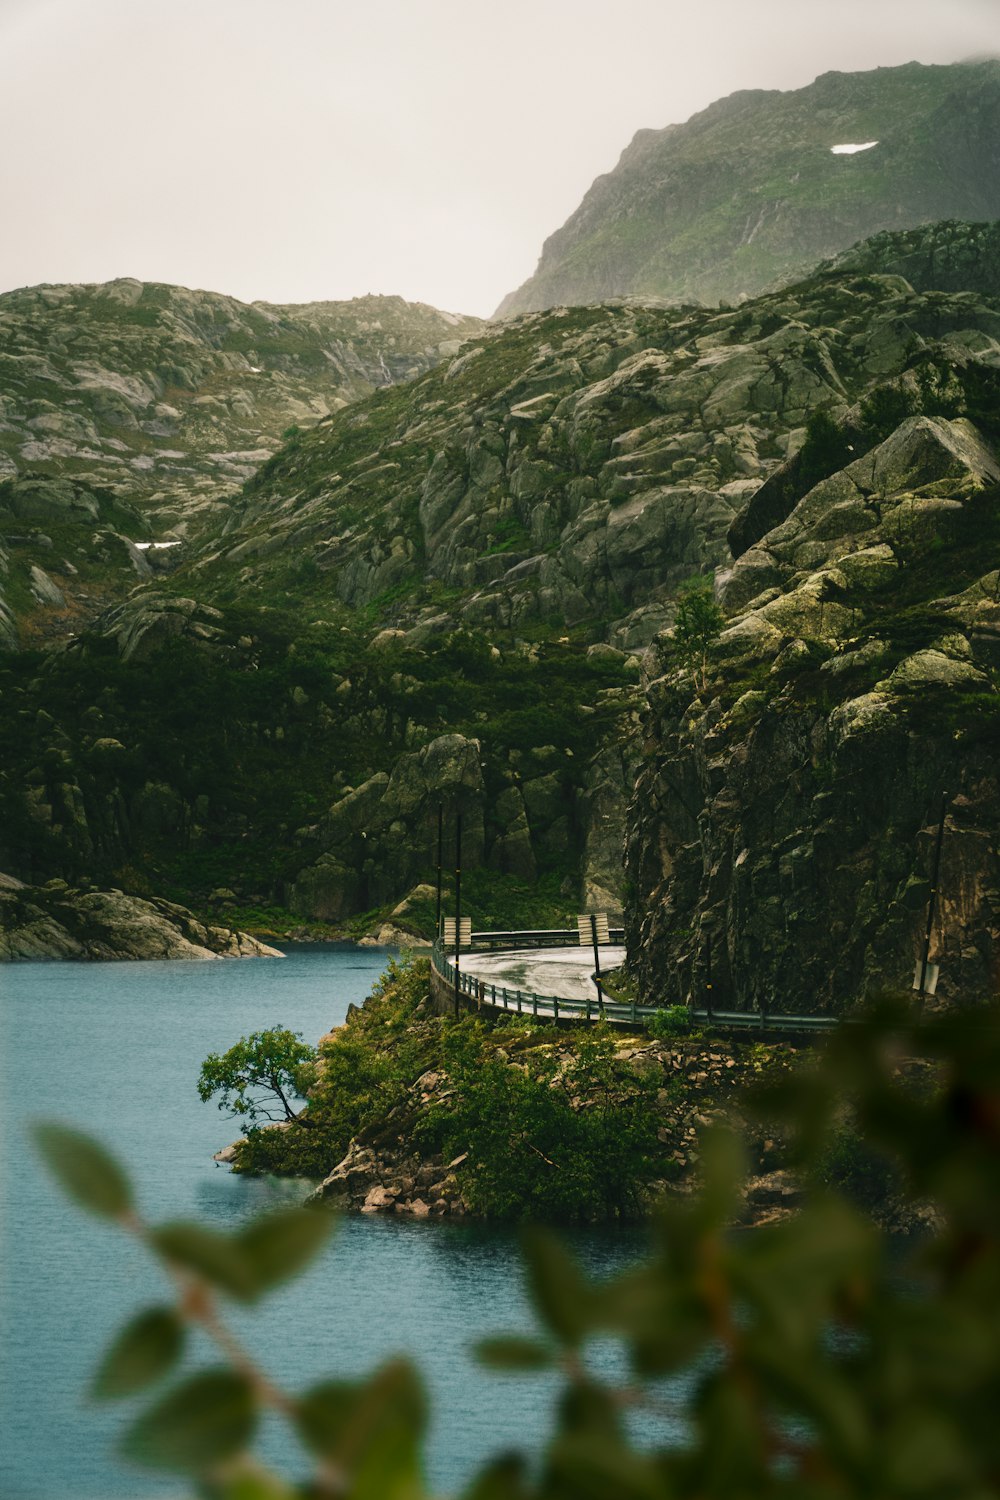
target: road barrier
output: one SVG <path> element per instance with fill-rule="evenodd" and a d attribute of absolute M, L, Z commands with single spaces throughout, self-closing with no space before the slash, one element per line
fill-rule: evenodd
<path fill-rule="evenodd" d="M 547 995 L 489 982 L 462 969 L 459 963 L 457 993 L 477 1008 L 553 1021 L 557 1024 L 604 1021 L 616 1026 L 645 1027 L 663 1006 L 616 1000 L 603 993 L 583 1000 Z M 693 1023 L 707 1023 L 717 1029 L 772 1034 L 797 1034 L 820 1033 L 834 1029 L 840 1023 L 836 1017 L 775 1015 L 767 1011 L 735 1012 L 689 1007 L 687 1012 Z M 513 932 L 473 932 L 471 951 L 515 951 L 524 949 L 569 946 L 577 937 L 576 929 Z M 442 984 L 454 995 L 456 984 L 456 968 L 441 944 L 437 942 L 432 949 L 432 965 Z M 611 929 L 612 942 L 621 942 L 624 935 L 621 929 Z"/>
<path fill-rule="evenodd" d="M 577 946 L 579 941 L 578 928 L 507 931 L 476 931 L 471 934 L 471 951 L 480 951 Z M 624 944 L 624 927 L 609 928 L 610 943 Z"/>

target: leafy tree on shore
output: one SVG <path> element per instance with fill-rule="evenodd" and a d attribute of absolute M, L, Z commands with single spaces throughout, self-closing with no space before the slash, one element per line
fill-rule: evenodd
<path fill-rule="evenodd" d="M 316 1049 L 303 1041 L 300 1033 L 276 1027 L 245 1037 L 222 1054 L 212 1053 L 203 1062 L 197 1086 L 200 1098 L 206 1102 L 219 1093 L 218 1107 L 247 1122 L 251 1129 L 261 1122 L 292 1121 L 308 1126 L 312 1123 L 292 1107 L 292 1099 L 304 1097 L 315 1076 Z"/>

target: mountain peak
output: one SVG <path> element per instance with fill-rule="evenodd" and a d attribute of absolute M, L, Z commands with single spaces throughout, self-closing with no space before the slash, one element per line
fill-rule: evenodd
<path fill-rule="evenodd" d="M 683 124 L 638 131 L 612 171 L 598 178 L 568 221 L 546 240 L 535 274 L 501 304 L 497 316 L 626 296 L 711 303 L 754 295 L 801 275 L 811 266 L 882 230 L 904 230 L 942 219 L 987 220 L 1000 217 L 1000 61 L 988 58 L 943 65 L 914 62 L 857 73 L 828 71 L 797 91 L 741 90 L 716 101 Z"/>

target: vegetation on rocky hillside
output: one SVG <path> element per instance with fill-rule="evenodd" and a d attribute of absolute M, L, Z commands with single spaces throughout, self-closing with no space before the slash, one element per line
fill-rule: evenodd
<path fill-rule="evenodd" d="M 26 652 L 0 657 L 0 686 L 7 710 L 0 722 L 0 866 L 37 883 L 52 877 L 158 892 L 205 908 L 216 890 L 227 912 L 270 903 L 339 924 L 360 913 L 388 915 L 408 891 L 435 877 L 437 808 L 443 801 L 447 817 L 446 862 L 453 865 L 454 813 L 464 810 L 468 908 L 478 921 L 542 923 L 573 908 L 596 753 L 613 749 L 635 701 L 635 678 L 621 653 L 591 656 L 573 645 L 493 651 L 482 634 L 458 632 L 428 651 L 402 641 L 374 649 L 358 636 L 318 628 L 305 635 L 287 615 L 207 614 L 210 641 L 182 635 L 124 659 L 112 640 L 90 640 L 85 648 L 49 656 Z M 416 900 L 400 920 L 418 932 L 433 930 L 433 910 Z"/>
<path fill-rule="evenodd" d="M 717 101 L 683 124 L 639 131 L 612 172 L 598 178 L 568 221 L 545 242 L 536 273 L 502 303 L 497 316 L 625 296 L 714 301 L 752 296 L 801 274 L 817 261 L 881 230 L 907 229 L 941 219 L 995 219 L 1000 212 L 995 166 L 1000 127 L 1000 66 L 995 59 L 947 66 L 906 65 L 857 73 L 830 72 L 794 92 L 746 90 Z M 871 143 L 871 149 L 835 156 L 834 145 Z"/>
<path fill-rule="evenodd" d="M 641 985 L 670 1004 L 700 993 L 709 952 L 732 1004 L 840 1009 L 871 983 L 906 984 L 923 918 L 928 832 L 943 791 L 953 793 L 948 937 L 960 965 L 942 970 L 943 995 L 987 993 L 993 930 L 988 745 L 996 715 L 994 643 L 999 305 L 984 272 L 969 291 L 949 290 L 989 258 L 989 234 L 954 224 L 878 241 L 851 261 L 735 309 L 594 307 L 534 315 L 491 331 L 410 383 L 375 392 L 289 439 L 192 553 L 81 628 L 66 650 L 5 656 L 1 862 L 25 879 L 90 877 L 280 926 L 427 930 L 438 805 L 446 808 L 446 850 L 463 810 L 471 913 L 477 922 L 558 922 L 582 903 L 613 910 L 629 896 L 631 941 Z M 696 684 L 678 656 L 678 593 L 712 583 L 726 621 L 717 647 L 699 652 Z M 69 619 L 32 595 L 32 641 L 50 645 Z M 58 534 L 44 576 L 73 604 L 73 591 L 52 560 L 71 544 Z M 51 494 L 19 484 L 4 504 L 50 504 Z M 640 667 L 647 678 L 645 730 L 636 721 Z M 923 267 L 916 290 L 894 265 Z M 86 493 L 68 490 L 85 526 Z M 628 884 L 620 863 L 629 822 Z M 641 794 L 625 813 L 642 762 Z"/>

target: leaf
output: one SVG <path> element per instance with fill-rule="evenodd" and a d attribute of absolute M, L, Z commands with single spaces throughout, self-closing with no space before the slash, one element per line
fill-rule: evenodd
<path fill-rule="evenodd" d="M 352 1385 L 331 1381 L 313 1389 L 300 1401 L 296 1420 L 301 1435 L 308 1447 L 332 1465 L 343 1470 L 350 1483 L 351 1500 L 417 1500 L 424 1492 L 420 1474 L 419 1442 L 426 1419 L 426 1403 L 418 1375 L 406 1361 L 394 1360 L 382 1368 L 366 1384 Z"/>
<path fill-rule="evenodd" d="M 225 1479 L 202 1488 L 206 1500 L 297 1500 L 300 1492 L 282 1478 L 248 1459 L 235 1473 L 227 1471 Z"/>
<path fill-rule="evenodd" d="M 529 1291 L 534 1304 L 544 1322 L 562 1343 L 575 1347 L 580 1344 L 591 1323 L 592 1300 L 589 1289 L 576 1263 L 555 1236 L 546 1231 L 534 1228 L 522 1232 L 522 1244 L 525 1255 Z"/>
<path fill-rule="evenodd" d="M 129 1181 L 119 1165 L 102 1146 L 91 1137 L 51 1121 L 41 1121 L 32 1126 L 32 1134 L 36 1147 L 65 1192 L 83 1207 L 104 1217 L 119 1218 L 131 1211 L 133 1201 Z"/>
<path fill-rule="evenodd" d="M 257 1293 L 258 1285 L 253 1266 L 237 1236 L 227 1236 L 194 1223 L 177 1221 L 152 1229 L 149 1241 L 168 1261 L 203 1278 L 216 1288 L 242 1301 L 251 1301 Z"/>
<path fill-rule="evenodd" d="M 494 1370 L 511 1371 L 531 1371 L 551 1368 L 553 1361 L 551 1351 L 535 1340 L 516 1336 L 501 1336 L 480 1340 L 475 1347 L 476 1357 L 481 1363 Z"/>
<path fill-rule="evenodd" d="M 554 1438 L 548 1454 L 548 1466 L 555 1483 L 545 1492 L 572 1496 L 574 1500 L 654 1500 L 663 1500 L 667 1492 L 653 1460 L 607 1438 L 605 1434 L 560 1433 Z"/>
<path fill-rule="evenodd" d="M 297 1403 L 295 1420 L 302 1440 L 312 1452 L 327 1458 L 336 1455 L 345 1430 L 350 1424 L 354 1409 L 359 1397 L 359 1388 L 356 1383 L 344 1381 L 327 1381 L 310 1389 Z"/>
<path fill-rule="evenodd" d="M 725 1126 L 713 1125 L 703 1135 L 701 1145 L 701 1158 L 703 1185 L 695 1210 L 697 1220 L 704 1226 L 715 1228 L 729 1223 L 739 1212 L 742 1185 L 746 1172 L 745 1148 L 735 1132 Z"/>
<path fill-rule="evenodd" d="M 171 1368 L 183 1351 L 185 1336 L 184 1324 L 174 1309 L 166 1307 L 148 1309 L 127 1325 L 107 1352 L 95 1376 L 91 1389 L 94 1398 L 100 1400 L 114 1399 L 128 1395 L 157 1380 Z"/>
<path fill-rule="evenodd" d="M 527 1500 L 528 1492 L 525 1460 L 521 1454 L 505 1454 L 494 1460 L 481 1470 L 463 1493 L 462 1500 Z"/>
<path fill-rule="evenodd" d="M 296 1275 L 313 1258 L 330 1236 L 335 1224 L 334 1216 L 327 1210 L 296 1208 L 273 1213 L 254 1221 L 237 1236 L 237 1245 L 249 1264 L 258 1290 L 264 1291 Z"/>
<path fill-rule="evenodd" d="M 243 1450 L 253 1438 L 257 1420 L 256 1402 L 252 1388 L 247 1378 L 222 1368 L 200 1372 L 167 1394 L 159 1403 L 141 1416 L 128 1431 L 121 1445 L 122 1456 L 148 1467 L 198 1475 Z"/>

